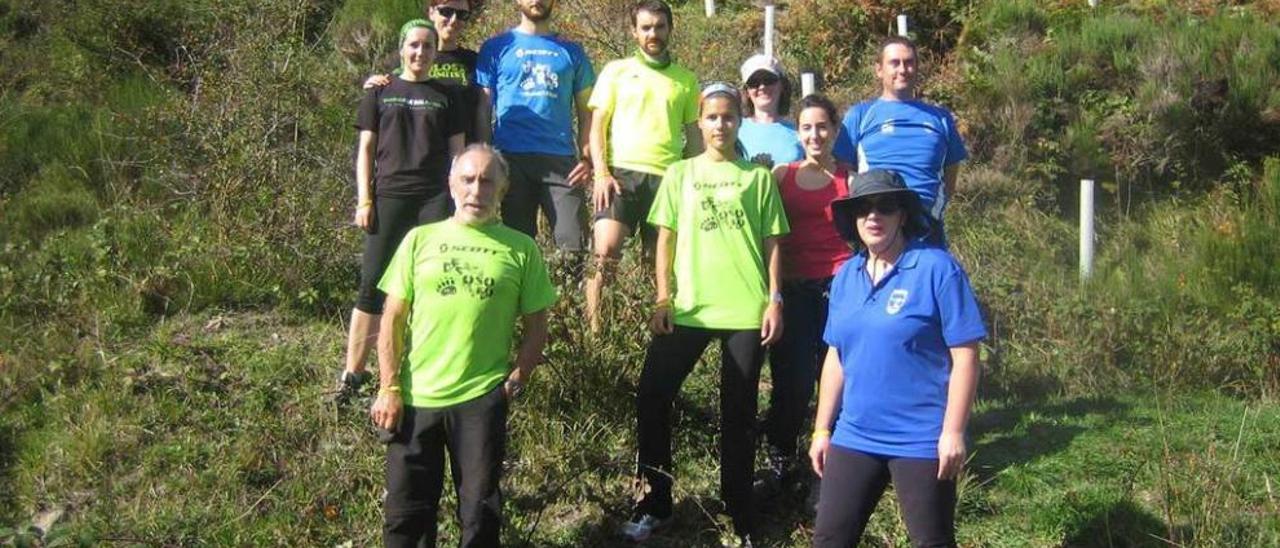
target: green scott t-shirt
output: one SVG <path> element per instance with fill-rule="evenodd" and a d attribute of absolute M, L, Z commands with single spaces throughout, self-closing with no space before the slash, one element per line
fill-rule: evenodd
<path fill-rule="evenodd" d="M 405 404 L 417 407 L 436 408 L 463 403 L 487 393 L 504 380 L 510 371 L 509 359 L 517 316 L 537 312 L 550 306 L 557 299 L 540 251 L 533 239 L 498 222 L 472 227 L 451 219 L 412 229 L 403 239 L 379 283 L 381 291 L 410 303 L 409 340 L 400 378 Z"/>
<path fill-rule="evenodd" d="M 777 186 L 771 173 L 764 167 L 743 160 L 715 162 L 700 156 L 672 164 L 665 173 L 648 217 L 648 223 L 677 232 L 673 267 L 675 272 L 674 321 L 678 325 L 719 329 L 750 329 L 760 327 L 763 313 L 768 304 L 767 268 L 764 246 L 764 239 L 789 233 L 789 227 Z"/>
<path fill-rule="evenodd" d="M 609 165 L 661 176 L 668 166 L 682 157 L 685 139 L 683 131 L 685 126 L 696 121 L 698 113 L 698 84 L 695 74 L 673 62 L 662 68 L 657 68 L 635 57 L 608 62 L 598 77 L 589 102 L 592 110 L 602 110 L 611 114 L 608 139 Z"/>

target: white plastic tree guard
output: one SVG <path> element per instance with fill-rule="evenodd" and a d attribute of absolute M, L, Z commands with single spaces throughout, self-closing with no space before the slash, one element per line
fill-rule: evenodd
<path fill-rule="evenodd" d="M 1079 243 L 1080 263 L 1080 275 L 1082 280 L 1088 280 L 1093 275 L 1095 244 L 1095 229 L 1094 224 L 1095 210 L 1094 191 L 1095 181 L 1091 179 L 1082 179 L 1080 183 L 1080 239 Z"/>
<path fill-rule="evenodd" d="M 774 33 L 776 10 L 775 6 L 770 4 L 765 6 L 764 50 L 764 54 L 770 57 L 774 57 Z"/>

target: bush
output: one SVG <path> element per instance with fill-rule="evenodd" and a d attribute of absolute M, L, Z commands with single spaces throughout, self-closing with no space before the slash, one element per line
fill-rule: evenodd
<path fill-rule="evenodd" d="M 1270 397 L 1280 391 L 1280 303 L 1276 291 L 1277 249 L 1273 241 L 1280 160 L 1268 160 L 1265 180 L 1242 197 L 1225 190 L 1192 202 L 1151 204 L 1127 215 L 1109 208 L 1099 209 L 1097 254 L 1094 279 L 1084 284 L 1077 279 L 1076 230 L 1072 223 L 1037 209 L 1037 184 L 979 168 L 964 171 L 958 199 L 947 214 L 955 251 L 970 273 L 993 335 L 987 382 L 993 393 L 1096 393 L 1116 389 L 1155 386 L 1176 390 L 1205 385 L 1248 397 Z"/>
<path fill-rule="evenodd" d="M 1280 81 L 1280 30 L 1250 12 L 1218 13 L 1201 17 L 1174 10 L 1156 15 L 1131 9 L 1084 11 L 1079 8 L 1046 8 L 1022 1 L 996 2 L 974 19 L 961 54 L 965 63 L 964 114 L 975 126 L 994 128 L 994 132 L 974 136 L 975 156 L 992 159 L 1003 169 L 1027 168 L 1046 182 L 1064 185 L 1084 176 L 1114 177 L 1116 193 L 1124 190 L 1131 201 L 1133 189 L 1156 196 L 1187 190 L 1201 191 L 1240 161 L 1257 168 L 1267 150 L 1261 143 L 1275 143 L 1280 137 L 1273 94 Z"/>
<path fill-rule="evenodd" d="M 26 191 L 4 206 L 7 214 L 3 224 L 7 234 L 39 241 L 46 233 L 62 229 L 79 227 L 92 222 L 97 217 L 98 208 L 94 195 L 88 190 L 81 174 L 73 172 L 62 164 L 54 163 L 41 169 L 33 178 Z"/>

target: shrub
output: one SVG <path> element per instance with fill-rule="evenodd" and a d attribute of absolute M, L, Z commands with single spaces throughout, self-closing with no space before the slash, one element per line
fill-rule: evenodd
<path fill-rule="evenodd" d="M 1156 196 L 1184 190 L 1201 190 L 1239 161 L 1257 167 L 1266 151 L 1259 143 L 1280 140 L 1272 96 L 1280 77 L 1280 55 L 1274 54 L 1280 31 L 1250 13 L 1218 13 L 1201 17 L 1174 10 L 1156 16 L 1133 9 L 1084 13 L 1077 8 L 1044 8 L 1025 2 L 996 2 L 973 20 L 962 53 L 966 65 L 965 116 L 978 126 L 997 129 L 993 134 L 975 136 L 974 147 L 978 157 L 994 159 L 1001 168 L 1030 167 L 1048 182 L 1064 185 L 1084 176 L 1114 176 L 1122 187 Z M 1047 165 L 1066 166 L 1070 173 L 1034 168 Z"/>
<path fill-rule="evenodd" d="M 7 213 L 4 223 L 7 235 L 39 240 L 47 233 L 61 229 L 79 227 L 92 222 L 98 214 L 98 207 L 94 196 L 87 188 L 81 174 L 73 172 L 62 164 L 55 163 L 42 168 L 33 178 L 26 191 L 4 207 Z"/>

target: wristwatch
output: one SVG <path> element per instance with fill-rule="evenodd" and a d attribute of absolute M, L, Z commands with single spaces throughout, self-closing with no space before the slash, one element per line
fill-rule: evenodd
<path fill-rule="evenodd" d="M 771 303 L 779 304 L 779 305 L 783 304 L 783 297 L 781 292 L 773 292 L 770 296 Z"/>
<path fill-rule="evenodd" d="M 511 379 L 507 379 L 504 383 L 504 388 L 511 399 L 517 398 L 522 392 L 524 388 L 524 383 L 522 382 Z"/>

